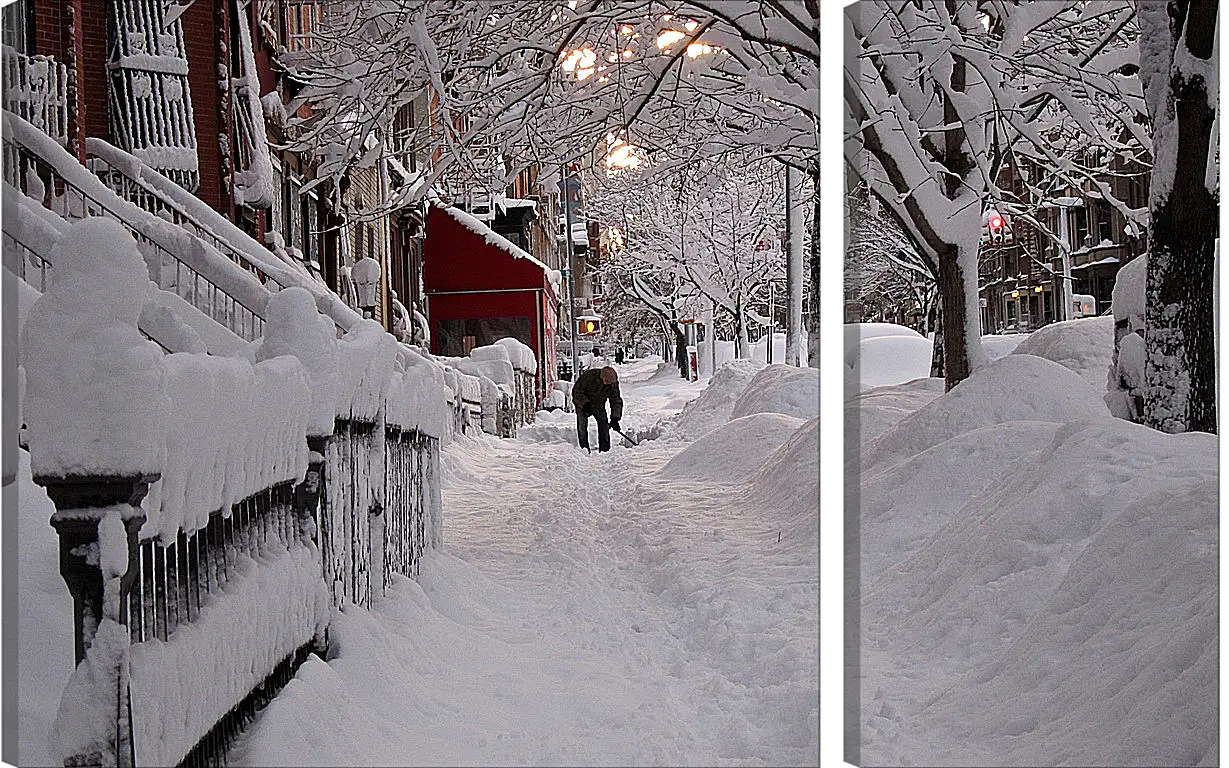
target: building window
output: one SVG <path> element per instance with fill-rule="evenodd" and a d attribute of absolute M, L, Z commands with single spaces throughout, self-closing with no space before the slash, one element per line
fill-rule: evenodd
<path fill-rule="evenodd" d="M 20 53 L 27 55 L 34 55 L 31 16 L 32 3 L 28 0 L 17 0 L 0 10 L 0 42 Z"/>
<path fill-rule="evenodd" d="M 310 192 L 305 195 L 300 195 L 304 229 L 302 238 L 303 244 L 302 250 L 305 258 L 309 260 L 315 258 L 317 250 L 316 246 L 317 230 L 317 198 L 314 193 Z"/>
<path fill-rule="evenodd" d="M 1090 241 L 1090 231 L 1088 210 L 1084 207 L 1077 207 L 1073 209 L 1073 228 L 1074 234 L 1073 249 L 1077 250 L 1081 248 L 1092 244 Z"/>
<path fill-rule="evenodd" d="M 399 162 L 410 172 L 416 172 L 415 159 L 413 151 L 413 137 L 415 125 L 414 103 L 410 102 L 401 106 L 394 116 L 392 128 L 392 144 L 394 155 Z"/>
<path fill-rule="evenodd" d="M 296 180 L 291 180 L 287 186 L 288 197 L 286 206 L 287 214 L 287 246 L 298 248 L 302 252 L 304 248 L 304 232 L 303 209 L 300 192 L 301 184 Z"/>
<path fill-rule="evenodd" d="M 314 0 L 286 0 L 285 5 L 285 43 L 288 51 L 297 51 L 311 48 L 313 34 L 322 25 L 322 4 Z"/>

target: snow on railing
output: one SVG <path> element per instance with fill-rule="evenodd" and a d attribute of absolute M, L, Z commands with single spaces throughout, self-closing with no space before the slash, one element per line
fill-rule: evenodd
<path fill-rule="evenodd" d="M 150 277 L 164 289 L 173 291 L 244 339 L 253 340 L 263 334 L 263 308 L 270 294 L 254 275 L 238 268 L 202 240 L 123 199 L 77 163 L 76 159 L 26 122 L 10 114 L 5 114 L 3 143 L 6 181 L 27 196 L 39 201 L 61 217 L 72 219 L 100 216 L 119 222 L 137 241 L 149 266 Z"/>
<path fill-rule="evenodd" d="M 236 263 L 259 274 L 272 285 L 266 285 L 272 292 L 284 287 L 297 286 L 311 291 L 319 311 L 333 319 L 339 335 L 360 321 L 363 317 L 300 265 L 286 262 L 201 200 L 131 155 L 99 139 L 89 137 L 85 142 L 88 161 L 117 194 L 140 206 L 156 211 L 205 240 Z"/>
<path fill-rule="evenodd" d="M 268 333 L 249 359 L 190 353 L 164 355 L 143 339 L 136 326 L 150 288 L 146 264 L 133 235 L 109 217 L 92 217 L 67 225 L 49 252 L 62 269 L 29 311 L 21 333 L 27 384 L 25 402 L 32 470 L 57 507 L 52 521 L 60 537 L 62 570 L 74 602 L 77 667 L 69 680 L 53 730 L 53 748 L 63 763 L 86 765 L 220 765 L 232 740 L 320 642 L 334 602 L 367 605 L 399 575 L 417 575 L 426 549 L 440 542 L 439 438 L 445 430 L 444 375 L 441 365 L 396 342 L 370 320 L 338 339 L 306 289 L 288 288 L 269 299 Z"/>
<path fill-rule="evenodd" d="M 68 146 L 68 67 L 49 56 L 27 56 L 8 46 L 0 46 L 0 56 L 2 60 L 3 108 L 18 115 L 63 146 Z"/>

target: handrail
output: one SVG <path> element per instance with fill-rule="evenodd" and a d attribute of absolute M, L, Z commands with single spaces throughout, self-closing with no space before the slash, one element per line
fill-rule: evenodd
<path fill-rule="evenodd" d="M 38 270 L 39 278 L 36 288 L 42 293 L 46 291 L 48 282 L 48 269 L 52 267 L 51 263 L 41 254 L 32 247 L 10 232 L 4 231 L 2 237 L 12 243 L 17 257 L 15 275 L 33 286 L 26 270 L 31 267 Z M 10 266 L 6 260 L 5 267 Z M 31 261 L 27 262 L 28 257 Z"/>
<path fill-rule="evenodd" d="M 54 188 L 72 192 L 80 206 L 79 216 L 103 215 L 120 223 L 138 243 L 154 251 L 153 256 L 161 263 L 171 263 L 175 265 L 176 291 L 198 309 L 249 342 L 263 335 L 264 318 L 261 314 L 183 261 L 172 248 L 154 238 L 111 207 L 69 179 L 50 162 L 25 145 L 15 136 L 4 136 L 3 151 L 11 163 L 6 172 L 12 185 L 24 194 L 29 194 L 33 181 L 31 171 L 41 184 L 49 180 Z M 188 295 L 184 295 L 183 286 L 191 286 Z M 74 201 L 69 200 L 65 204 L 70 207 Z"/>
<path fill-rule="evenodd" d="M 274 277 L 263 271 L 246 256 L 236 249 L 227 241 L 219 237 L 208 227 L 176 201 L 144 180 L 131 174 L 127 170 L 90 150 L 91 140 L 87 140 L 87 162 L 93 172 L 119 196 L 156 215 L 162 212 L 170 213 L 174 225 L 190 224 L 194 235 L 206 241 L 221 253 L 240 266 L 250 271 L 275 291 L 287 287 Z"/>
<path fill-rule="evenodd" d="M 152 207 L 168 213 L 176 225 L 189 225 L 197 236 L 208 241 L 231 260 L 256 274 L 272 292 L 291 286 L 308 287 L 315 295 L 318 291 L 308 285 L 313 280 L 303 273 L 301 283 L 295 267 L 282 263 L 279 257 L 219 213 L 200 203 L 203 215 L 193 212 L 190 207 L 199 203 L 197 198 L 148 166 L 136 166 L 139 170 L 135 173 L 124 164 L 129 160 L 139 162 L 123 151 L 97 138 L 90 137 L 84 141 L 88 164 L 120 196 L 141 207 Z M 286 279 L 280 279 L 253 259 L 241 245 L 248 243 L 263 256 L 267 254 L 271 265 L 278 269 L 284 269 Z M 346 333 L 349 323 L 343 324 L 337 313 L 321 309 L 333 320 L 338 338 Z M 219 230 L 225 235 L 232 234 L 239 242 L 217 235 Z M 336 298 L 336 293 L 321 284 L 321 288 Z"/>

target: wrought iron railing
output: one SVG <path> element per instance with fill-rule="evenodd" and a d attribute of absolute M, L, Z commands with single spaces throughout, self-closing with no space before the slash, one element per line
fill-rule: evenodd
<path fill-rule="evenodd" d="M 229 242 L 219 237 L 211 228 L 201 221 L 171 196 L 156 187 L 132 175 L 126 170 L 91 150 L 96 146 L 94 140 L 87 139 L 87 166 L 117 195 L 139 207 L 187 230 L 212 246 L 219 252 L 254 275 L 271 291 L 277 291 L 284 287 L 278 280 L 268 275 Z"/>
<path fill-rule="evenodd" d="M 161 288 L 175 292 L 198 309 L 249 342 L 263 335 L 264 318 L 261 314 L 183 261 L 172 246 L 161 241 L 99 196 L 86 190 L 59 171 L 53 163 L 22 144 L 16 137 L 6 136 L 3 141 L 3 155 L 6 161 L 5 178 L 20 192 L 37 200 L 58 214 L 69 219 L 103 215 L 120 223 L 133 237 L 149 260 L 172 269 L 161 268 L 152 276 Z"/>
<path fill-rule="evenodd" d="M 49 56 L 27 56 L 6 45 L 0 47 L 0 63 L 3 80 L 3 104 L 5 109 L 21 117 L 52 138 L 63 147 L 68 145 L 68 67 Z"/>

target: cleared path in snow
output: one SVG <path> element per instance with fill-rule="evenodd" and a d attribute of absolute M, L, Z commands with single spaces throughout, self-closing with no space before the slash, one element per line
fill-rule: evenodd
<path fill-rule="evenodd" d="M 700 485 L 655 474 L 687 444 L 663 439 L 591 456 L 578 449 L 567 423 L 532 427 L 518 440 L 460 439 L 445 450 L 445 550 L 430 554 L 418 583 L 401 579 L 373 611 L 350 611 L 334 624 L 330 662 L 312 659 L 267 710 L 234 755 L 243 765 L 549 765 L 805 765 L 818 763 L 818 585 L 815 562 L 797 549 L 775 547 L 777 535 L 739 483 Z M 681 407 L 699 388 L 635 363 L 623 371 L 628 427 L 649 424 Z"/>

